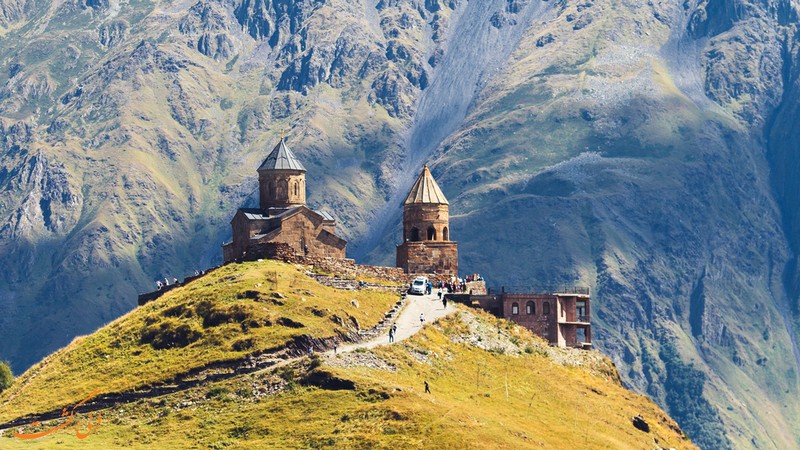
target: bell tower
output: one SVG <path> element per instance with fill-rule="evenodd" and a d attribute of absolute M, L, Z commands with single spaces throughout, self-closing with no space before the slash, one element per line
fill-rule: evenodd
<path fill-rule="evenodd" d="M 435 273 L 457 275 L 458 269 L 457 243 L 450 240 L 449 217 L 449 204 L 427 166 L 425 165 L 404 203 L 403 226 L 403 243 L 397 247 L 397 267 L 403 268 L 406 273 Z"/>
<path fill-rule="evenodd" d="M 289 208 L 306 205 L 305 176 L 306 170 L 293 153 L 285 144 L 285 140 L 282 136 L 280 141 L 257 170 L 259 177 L 259 186 L 260 208 L 264 210 L 271 208 Z"/>

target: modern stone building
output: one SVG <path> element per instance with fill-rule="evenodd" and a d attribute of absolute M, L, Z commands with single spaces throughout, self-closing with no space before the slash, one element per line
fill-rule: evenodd
<path fill-rule="evenodd" d="M 406 273 L 429 273 L 458 275 L 458 260 L 457 243 L 450 240 L 449 219 L 449 204 L 426 165 L 411 190 L 404 203 L 403 228 L 403 243 L 397 247 L 396 259 L 397 267 L 403 268 Z"/>
<path fill-rule="evenodd" d="M 588 289 L 574 289 L 567 293 L 532 294 L 528 293 L 510 293 L 504 292 L 495 295 L 471 296 L 470 301 L 498 317 L 515 322 L 547 340 L 552 344 L 562 347 L 572 347 L 591 348 L 590 297 Z"/>
<path fill-rule="evenodd" d="M 238 260 L 251 260 L 260 258 L 273 257 L 277 250 L 284 252 L 288 245 L 297 255 L 345 258 L 346 241 L 335 235 L 335 219 L 327 213 L 313 210 L 306 206 L 306 194 L 305 169 L 281 137 L 280 141 L 257 170 L 259 177 L 259 208 L 240 208 L 231 221 L 233 241 L 223 245 L 223 256 L 226 263 Z"/>

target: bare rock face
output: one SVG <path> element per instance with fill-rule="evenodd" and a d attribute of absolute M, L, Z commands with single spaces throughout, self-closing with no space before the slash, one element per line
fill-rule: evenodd
<path fill-rule="evenodd" d="M 238 23 L 256 40 L 268 40 L 270 46 L 274 48 L 281 44 L 285 43 L 288 37 L 297 33 L 302 23 L 315 11 L 325 4 L 327 0 L 304 0 L 300 1 L 282 0 L 242 0 L 237 2 L 234 8 L 234 13 Z"/>
<path fill-rule="evenodd" d="M 114 21 L 101 25 L 98 31 L 98 39 L 101 45 L 108 48 L 112 47 L 124 40 L 127 31 L 129 27 L 128 23 L 125 21 Z"/>
<path fill-rule="evenodd" d="M 69 231 L 79 217 L 83 200 L 82 196 L 62 166 L 50 163 L 44 155 L 40 152 L 23 159 L 24 163 L 6 175 L 3 181 L 5 189 L 24 194 L 23 199 L 0 229 L 0 238 L 11 240 L 35 240 L 47 235 L 62 235 Z"/>
<path fill-rule="evenodd" d="M 277 90 L 290 90 L 302 92 L 314 87 L 321 83 L 326 83 L 336 88 L 342 88 L 347 80 L 367 63 L 372 49 L 365 41 L 362 31 L 355 25 L 351 25 L 344 28 L 335 41 L 326 46 L 309 48 L 301 53 L 287 52 L 286 57 L 291 61 L 281 75 L 277 86 Z M 306 48 L 301 39 L 299 48 Z"/>
<path fill-rule="evenodd" d="M 191 43 L 199 52 L 215 60 L 226 60 L 236 54 L 236 47 L 229 28 L 230 22 L 223 5 L 216 2 L 209 2 L 201 1 L 192 6 L 187 14 L 178 25 L 181 33 L 194 39 Z"/>
<path fill-rule="evenodd" d="M 38 3 L 36 0 L 4 0 L 0 2 L 0 25 L 7 26 L 26 18 L 30 14 L 36 10 Z"/>

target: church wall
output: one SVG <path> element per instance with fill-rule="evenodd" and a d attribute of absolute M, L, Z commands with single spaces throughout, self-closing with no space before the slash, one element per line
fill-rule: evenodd
<path fill-rule="evenodd" d="M 280 242 L 290 245 L 297 254 L 304 255 L 324 256 L 338 258 L 345 258 L 345 244 L 324 232 L 323 234 L 324 225 L 323 221 L 314 220 L 304 214 L 297 214 L 288 218 L 282 222 L 280 232 L 266 242 Z"/>
<path fill-rule="evenodd" d="M 404 231 L 404 241 L 414 241 L 411 234 L 412 228 L 416 227 L 419 232 L 419 240 L 427 240 L 427 230 L 432 225 L 436 231 L 436 241 L 443 241 L 443 236 L 444 228 L 448 227 L 449 217 L 449 207 L 445 204 L 411 204 L 404 206 L 404 215 L 403 219 Z"/>
<path fill-rule="evenodd" d="M 236 258 L 244 253 L 249 245 L 250 237 L 257 233 L 261 228 L 265 226 L 266 222 L 262 220 L 254 221 L 249 220 L 241 214 L 237 213 L 232 222 L 232 242 L 228 250 L 223 251 L 224 261 L 229 261 Z"/>
<path fill-rule="evenodd" d="M 297 171 L 282 171 L 273 170 L 259 172 L 259 186 L 260 208 L 265 209 L 272 207 L 285 207 L 305 205 L 306 201 L 305 186 L 305 173 Z"/>
<path fill-rule="evenodd" d="M 407 242 L 397 247 L 397 266 L 404 268 L 407 273 L 433 273 L 458 275 L 458 264 L 457 243 L 450 242 L 424 241 L 422 242 Z"/>

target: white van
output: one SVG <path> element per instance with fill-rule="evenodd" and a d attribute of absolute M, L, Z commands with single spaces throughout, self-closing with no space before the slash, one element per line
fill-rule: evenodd
<path fill-rule="evenodd" d="M 425 295 L 429 281 L 426 277 L 417 277 L 412 283 L 408 293 L 412 294 Z"/>

